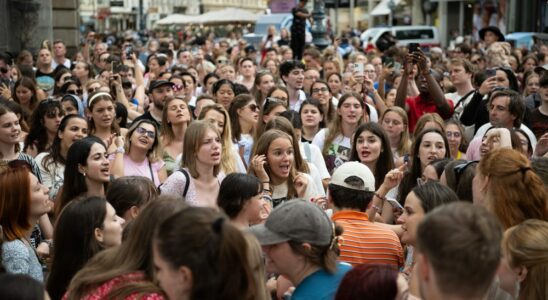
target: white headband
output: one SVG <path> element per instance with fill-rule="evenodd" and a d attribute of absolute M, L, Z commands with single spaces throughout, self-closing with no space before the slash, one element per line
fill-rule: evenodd
<path fill-rule="evenodd" d="M 92 103 L 97 97 L 102 96 L 108 96 L 112 101 L 112 97 L 109 93 L 105 92 L 100 92 L 96 94 L 88 100 L 88 107 L 90 107 Z"/>

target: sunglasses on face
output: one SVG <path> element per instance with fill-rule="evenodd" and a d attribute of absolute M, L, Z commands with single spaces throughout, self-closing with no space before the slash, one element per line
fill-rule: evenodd
<path fill-rule="evenodd" d="M 141 127 L 137 127 L 135 131 L 139 134 L 142 135 L 146 134 L 149 138 L 154 139 L 156 135 L 157 134 L 153 131 L 151 131 Z"/>
<path fill-rule="evenodd" d="M 98 90 L 100 88 L 98 87 L 96 88 L 91 88 L 87 89 L 88 94 L 90 94 Z"/>
<path fill-rule="evenodd" d="M 180 85 L 173 85 L 172 90 L 173 88 L 173 91 L 177 92 L 182 90 L 186 87 L 185 86 L 184 84 Z"/>
<path fill-rule="evenodd" d="M 45 116 L 46 118 L 53 119 L 51 118 L 61 117 L 61 118 L 65 115 L 64 112 L 52 111 L 51 112 L 47 112 Z"/>
<path fill-rule="evenodd" d="M 251 104 L 249 106 L 248 104 L 248 108 L 253 112 L 255 112 L 260 108 L 255 104 Z"/>
<path fill-rule="evenodd" d="M 8 69 L 4 67 L 0 67 L 0 72 L 5 74 L 6 73 L 9 71 Z"/>
<path fill-rule="evenodd" d="M 72 90 L 67 90 L 66 93 L 69 94 L 76 95 L 80 94 L 80 90 L 78 89 L 74 90 L 70 89 Z"/>

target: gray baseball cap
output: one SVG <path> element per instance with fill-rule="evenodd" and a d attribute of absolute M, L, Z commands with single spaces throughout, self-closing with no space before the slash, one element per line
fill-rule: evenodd
<path fill-rule="evenodd" d="M 252 226 L 250 230 L 257 238 L 261 245 L 271 245 L 291 241 L 305 242 L 319 246 L 330 245 L 334 236 L 334 227 L 332 222 L 322 209 L 312 202 L 300 199 L 295 199 L 284 202 L 272 211 L 264 224 Z"/>

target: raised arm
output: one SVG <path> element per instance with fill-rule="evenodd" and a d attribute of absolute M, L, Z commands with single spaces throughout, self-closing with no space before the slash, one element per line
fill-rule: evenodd
<path fill-rule="evenodd" d="M 401 107 L 407 111 L 409 110 L 409 107 L 406 105 L 405 100 L 407 98 L 407 94 L 408 78 L 413 69 L 412 55 L 408 54 L 405 58 L 403 72 L 401 81 L 399 86 L 398 87 L 396 96 L 395 101 L 395 106 Z"/>
<path fill-rule="evenodd" d="M 452 112 L 452 109 L 445 97 L 441 87 L 433 75 L 429 66 L 428 65 L 427 59 L 423 52 L 419 50 L 413 54 L 418 66 L 419 71 L 426 80 L 429 93 L 431 98 L 434 102 L 438 110 L 442 116 L 450 116 Z"/>

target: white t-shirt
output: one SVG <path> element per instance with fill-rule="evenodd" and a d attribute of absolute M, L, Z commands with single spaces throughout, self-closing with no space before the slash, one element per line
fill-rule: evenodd
<path fill-rule="evenodd" d="M 346 137 L 339 133 L 335 138 L 331 144 L 332 145 L 328 145 L 327 157 L 325 159 L 326 166 L 329 172 L 332 174 L 334 170 L 345 162 L 349 160 L 351 149 L 351 141 L 349 137 Z M 312 144 L 316 145 L 320 149 L 324 149 L 325 140 L 328 132 L 328 128 L 323 128 L 317 133 L 312 142 Z"/>
<path fill-rule="evenodd" d="M 287 181 L 279 185 L 271 185 L 272 191 L 272 197 L 274 206 L 278 205 L 285 201 L 286 201 L 291 199 L 287 199 L 287 195 L 288 191 Z M 309 174 L 303 173 L 299 173 L 306 177 L 308 182 L 306 190 L 304 196 L 301 198 L 309 200 L 314 197 L 321 195 L 317 190 L 318 190 L 313 180 Z"/>
<path fill-rule="evenodd" d="M 293 103 L 292 104 L 290 100 L 290 109 L 294 111 L 299 112 L 300 108 L 302 103 L 307 99 L 306 94 L 303 90 L 299 90 L 298 93 L 298 98 L 296 102 Z"/>
<path fill-rule="evenodd" d="M 254 142 L 253 136 L 249 134 L 241 134 L 240 140 L 239 140 L 237 144 L 239 149 L 243 148 L 243 157 L 245 165 L 249 166 L 250 161 Z"/>
<path fill-rule="evenodd" d="M 468 93 L 468 95 L 464 100 L 459 103 L 463 96 L 467 96 L 466 95 L 460 95 L 456 92 L 453 93 L 449 93 L 445 94 L 445 98 L 451 100 L 452 100 L 455 105 L 454 112 L 454 116 L 458 118 L 460 118 L 465 106 L 469 103 L 472 98 L 474 94 L 472 91 L 472 93 Z"/>
<path fill-rule="evenodd" d="M 57 163 L 52 163 L 48 165 L 48 169 L 44 168 L 43 163 L 44 158 L 49 155 L 49 152 L 42 152 L 35 157 L 36 164 L 38 165 L 42 179 L 42 184 L 49 188 L 49 195 L 50 199 L 54 200 L 59 190 L 64 182 L 64 175 L 65 165 Z"/>
<path fill-rule="evenodd" d="M 306 142 L 300 142 L 300 150 L 302 158 L 310 163 L 315 166 L 319 173 L 319 177 L 322 179 L 327 179 L 331 177 L 325 163 L 321 150 L 316 145 Z M 310 157 L 307 156 L 308 149 L 309 151 Z"/>
<path fill-rule="evenodd" d="M 325 191 L 323 188 L 322 180 L 320 177 L 319 171 L 318 170 L 312 163 L 306 162 L 309 168 L 309 174 L 316 187 L 317 196 L 326 196 Z"/>

